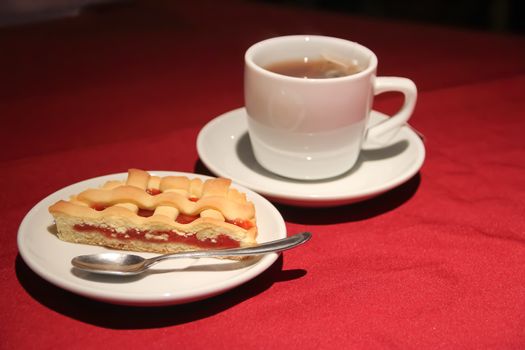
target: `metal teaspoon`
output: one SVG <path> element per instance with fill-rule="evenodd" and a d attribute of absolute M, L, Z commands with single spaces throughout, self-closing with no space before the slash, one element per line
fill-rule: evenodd
<path fill-rule="evenodd" d="M 92 273 L 128 276 L 139 274 L 145 271 L 154 264 L 167 259 L 188 258 L 217 257 L 259 255 L 274 252 L 278 252 L 290 249 L 303 244 L 311 238 L 311 233 L 307 232 L 303 232 L 283 239 L 271 241 L 254 246 L 242 248 L 238 248 L 214 250 L 190 251 L 162 255 L 147 259 L 137 255 L 113 252 L 88 255 L 83 255 L 75 257 L 71 260 L 71 264 L 78 269 Z"/>

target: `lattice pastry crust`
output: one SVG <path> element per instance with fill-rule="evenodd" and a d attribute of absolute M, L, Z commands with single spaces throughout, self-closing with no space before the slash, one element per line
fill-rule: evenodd
<path fill-rule="evenodd" d="M 71 197 L 69 201 L 60 200 L 48 208 L 55 220 L 59 238 L 65 241 L 79 243 L 104 246 L 125 250 L 164 253 L 198 249 L 226 248 L 253 245 L 256 241 L 257 231 L 254 204 L 246 200 L 246 195 L 230 187 L 231 181 L 223 178 L 211 179 L 205 181 L 179 176 L 156 177 L 140 169 L 130 169 L 126 181 L 108 181 L 101 188 L 89 189 Z"/>

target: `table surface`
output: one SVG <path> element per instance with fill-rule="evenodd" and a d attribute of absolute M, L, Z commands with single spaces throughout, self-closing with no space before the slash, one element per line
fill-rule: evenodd
<path fill-rule="evenodd" d="M 85 10 L 77 17 L 0 29 L 0 115 L 2 119 L 0 163 L 1 199 L 1 252 L 0 349 L 125 347 L 232 348 L 481 348 L 516 349 L 525 347 L 525 37 L 367 18 L 255 2 L 234 0 L 221 2 L 128 2 Z M 304 208 L 275 204 L 285 220 L 288 234 L 307 230 L 314 233 L 311 243 L 283 254 L 268 270 L 249 282 L 223 294 L 189 304 L 160 307 L 119 306 L 88 299 L 61 289 L 37 276 L 20 257 L 16 241 L 18 228 L 26 213 L 42 198 L 72 183 L 97 176 L 124 171 L 131 167 L 210 174 L 198 157 L 195 144 L 198 131 L 214 117 L 243 105 L 242 79 L 244 51 L 253 43 L 272 36 L 303 33 L 329 35 L 355 40 L 373 49 L 380 59 L 378 75 L 405 76 L 416 81 L 420 97 L 410 124 L 425 135 L 426 160 L 419 173 L 402 185 L 378 197 L 363 202 L 332 208 Z M 393 94 L 378 97 L 373 108 L 390 114 L 399 107 L 400 97 Z"/>

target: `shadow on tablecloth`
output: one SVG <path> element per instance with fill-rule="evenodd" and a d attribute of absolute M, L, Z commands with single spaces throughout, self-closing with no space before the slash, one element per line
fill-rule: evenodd
<path fill-rule="evenodd" d="M 359 221 L 364 220 L 378 216 L 395 209 L 402 205 L 415 195 L 421 183 L 421 175 L 418 173 L 405 183 L 379 196 L 359 202 L 335 207 L 313 208 L 296 207 L 282 204 L 274 203 L 286 221 L 304 225 L 325 225 Z"/>
<path fill-rule="evenodd" d="M 53 285 L 35 274 L 25 263 L 19 254 L 15 261 L 15 269 L 18 280 L 27 293 L 42 305 L 54 311 L 77 320 L 97 326 L 112 329 L 143 329 L 164 327 L 182 324 L 209 317 L 226 310 L 267 290 L 276 282 L 288 281 L 300 278 L 306 275 L 306 271 L 301 269 L 283 270 L 283 259 L 281 255 L 276 262 L 260 275 L 244 284 L 220 295 L 207 299 L 191 303 L 171 306 L 153 307 L 139 307 L 108 304 L 76 295 Z"/>

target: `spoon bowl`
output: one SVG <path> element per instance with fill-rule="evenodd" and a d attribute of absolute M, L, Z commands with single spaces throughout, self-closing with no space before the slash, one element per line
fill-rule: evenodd
<path fill-rule="evenodd" d="M 72 259 L 71 263 L 75 268 L 92 273 L 127 276 L 140 274 L 153 265 L 161 261 L 169 259 L 192 258 L 215 257 L 232 257 L 258 255 L 287 250 L 303 244 L 311 238 L 311 233 L 304 232 L 282 239 L 263 243 L 258 245 L 242 248 L 238 248 L 214 250 L 200 250 L 166 254 L 147 259 L 138 255 L 114 252 L 77 256 Z"/>

